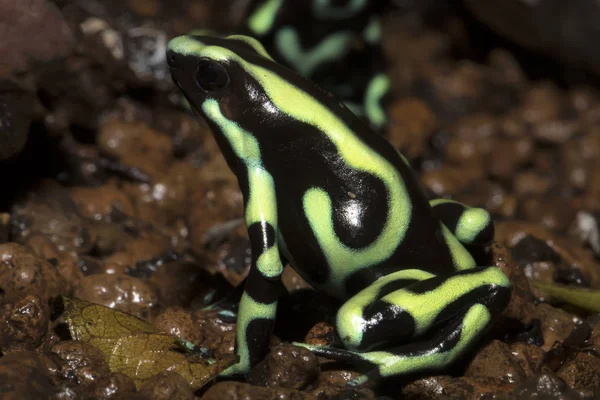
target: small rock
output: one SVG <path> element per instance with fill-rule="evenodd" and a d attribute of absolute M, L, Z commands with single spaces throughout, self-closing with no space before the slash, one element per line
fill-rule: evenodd
<path fill-rule="evenodd" d="M 411 159 L 415 158 L 423 154 L 433 133 L 437 123 L 436 116 L 430 108 L 420 100 L 415 98 L 408 98 L 397 101 L 390 106 L 390 124 L 388 136 L 389 141 L 407 157 Z"/>
<path fill-rule="evenodd" d="M 535 138 L 541 141 L 556 144 L 561 144 L 566 142 L 577 133 L 580 131 L 581 127 L 577 121 L 553 120 L 550 120 L 541 122 L 534 128 L 533 134 Z"/>
<path fill-rule="evenodd" d="M 580 352 L 578 352 L 574 359 L 562 365 L 560 369 L 557 372 L 557 376 L 565 381 L 570 388 L 577 390 L 584 390 L 594 392 L 600 389 L 600 360 L 597 356 Z"/>
<path fill-rule="evenodd" d="M 58 391 L 53 382 L 52 376 L 48 368 L 51 362 L 47 357 L 31 352 L 14 352 L 0 357 L 0 391 L 3 400 L 48 399 Z"/>
<path fill-rule="evenodd" d="M 137 168 L 145 174 L 152 178 L 159 178 L 172 161 L 172 142 L 168 136 L 149 128 L 146 124 L 138 122 L 112 121 L 108 120 L 100 129 L 97 136 L 98 147 L 102 153 L 116 159 L 125 166 Z"/>
<path fill-rule="evenodd" d="M 532 299 L 531 288 L 522 268 L 515 263 L 508 249 L 504 246 L 497 242 L 493 242 L 491 246 L 493 265 L 501 269 L 503 273 L 507 275 L 512 285 L 511 299 L 506 309 L 504 310 L 503 315 L 509 318 L 513 318 L 518 320 L 526 326 L 530 324 L 533 318 L 535 311 Z"/>
<path fill-rule="evenodd" d="M 490 153 L 486 163 L 488 173 L 492 176 L 501 179 L 506 179 L 511 178 L 520 167 L 529 161 L 534 149 L 533 142 L 530 138 L 524 137 L 516 139 L 503 139 L 497 138 L 492 142 L 493 149 Z"/>
<path fill-rule="evenodd" d="M 219 382 L 213 386 L 203 395 L 202 400 L 235 400 L 248 399 L 265 400 L 269 399 L 286 400 L 317 400 L 316 396 L 309 393 L 299 391 L 290 389 L 280 388 L 263 387 L 237 382 Z"/>
<path fill-rule="evenodd" d="M 438 376 L 433 376 L 412 381 L 402 388 L 402 392 L 408 400 L 429 399 L 433 399 L 442 398 L 445 392 L 445 387 L 452 381 L 452 377 L 445 375 Z"/>
<path fill-rule="evenodd" d="M 46 335 L 50 318 L 50 311 L 48 305 L 42 302 L 38 297 L 30 295 L 25 297 L 14 304 L 8 304 L 4 306 L 0 315 L 0 320 L 4 322 L 0 326 L 0 350 L 5 354 L 17 350 L 33 350 L 41 344 Z"/>
<path fill-rule="evenodd" d="M 539 372 L 545 353 L 541 348 L 535 345 L 521 342 L 517 342 L 510 345 L 510 352 L 522 369 L 526 377 L 529 377 Z"/>
<path fill-rule="evenodd" d="M 6 213 L 0 213 L 0 244 L 2 244 L 8 242 L 10 230 L 10 223 L 11 221 L 10 214 Z"/>
<path fill-rule="evenodd" d="M 555 120 L 559 117 L 561 110 L 561 94 L 557 87 L 553 84 L 548 82 L 544 82 L 530 89 L 525 95 L 522 107 L 522 114 L 523 120 L 529 123 L 535 124 L 551 120 Z"/>
<path fill-rule="evenodd" d="M 497 340 L 493 340 L 479 350 L 474 358 L 470 362 L 465 373 L 465 377 L 487 377 L 496 379 L 500 381 L 512 384 L 521 382 L 525 378 L 525 373 L 517 361 L 513 356 L 507 345 Z"/>
<path fill-rule="evenodd" d="M 91 398 L 99 400 L 112 400 L 119 396 L 129 395 L 133 394 L 136 390 L 135 384 L 131 378 L 121 373 L 109 373 L 109 374 L 98 378 L 91 386 L 89 389 L 89 394 Z"/>
<path fill-rule="evenodd" d="M 513 388 L 513 384 L 504 381 L 500 379 L 485 377 L 462 377 L 450 380 L 444 387 L 444 395 L 452 399 L 479 400 L 483 398 L 489 398 L 506 396 Z"/>
<path fill-rule="evenodd" d="M 512 393 L 512 395 L 519 399 L 529 400 L 540 399 L 572 400 L 583 399 L 576 393 L 572 392 L 560 378 L 551 372 L 544 372 L 533 376 L 515 387 Z"/>
<path fill-rule="evenodd" d="M 172 307 L 164 311 L 157 316 L 153 323 L 155 327 L 162 331 L 186 340 L 198 345 L 202 342 L 203 336 L 201 331 L 190 313 L 180 308 Z"/>
<path fill-rule="evenodd" d="M 151 378 L 140 388 L 139 393 L 140 394 L 154 400 L 190 400 L 194 399 L 194 393 L 187 381 L 180 375 L 174 372 L 166 371 Z"/>
<path fill-rule="evenodd" d="M 312 345 L 323 346 L 331 346 L 340 341 L 337 339 L 336 330 L 334 326 L 325 322 L 319 322 L 311 328 L 305 337 L 305 343 Z"/>
<path fill-rule="evenodd" d="M 116 275 L 98 274 L 84 277 L 75 291 L 74 296 L 81 299 L 92 303 L 96 303 L 144 318 L 148 317 L 157 305 L 158 299 L 156 292 L 150 285 L 140 278 L 136 278 L 124 275 Z"/>
<path fill-rule="evenodd" d="M 66 379 L 72 380 L 77 384 L 85 387 L 94 384 L 101 378 L 106 377 L 109 373 L 109 368 L 103 353 L 96 347 L 90 344 L 79 341 L 69 340 L 60 342 L 53 346 L 52 351 L 60 361 L 59 363 L 61 375 Z"/>
<path fill-rule="evenodd" d="M 116 181 L 112 180 L 105 184 L 97 187 L 75 187 L 70 189 L 70 196 L 79 209 L 79 214 L 87 218 L 97 221 L 102 221 L 111 222 L 116 212 L 121 216 L 135 217 L 135 213 L 133 205 L 130 198 L 125 193 L 122 188 L 118 187 Z"/>
<path fill-rule="evenodd" d="M 447 167 L 428 170 L 421 174 L 420 180 L 423 187 L 438 197 L 457 193 L 462 191 L 472 185 L 479 179 L 483 177 L 483 172 L 482 170 L 448 167 Z"/>
<path fill-rule="evenodd" d="M 53 265 L 33 254 L 28 248 L 16 243 L 0 244 L 0 283 L 1 287 L 4 292 L 2 300 L 3 304 L 16 302 L 26 296 L 31 295 L 37 296 L 45 304 L 49 299 L 64 293 L 66 286 L 64 279 Z"/>
<path fill-rule="evenodd" d="M 268 354 L 266 358 L 253 368 L 249 375 L 249 382 L 256 385 L 280 387 L 292 389 L 302 389 L 317 377 L 319 370 L 319 364 L 316 356 L 311 352 L 304 348 L 291 345 L 280 345 L 275 348 Z"/>
<path fill-rule="evenodd" d="M 535 305 L 535 318 L 540 320 L 542 333 L 544 339 L 544 343 L 541 347 L 546 351 L 550 350 L 556 341 L 563 342 L 569 335 L 575 327 L 575 324 L 578 318 L 567 312 L 544 303 Z"/>

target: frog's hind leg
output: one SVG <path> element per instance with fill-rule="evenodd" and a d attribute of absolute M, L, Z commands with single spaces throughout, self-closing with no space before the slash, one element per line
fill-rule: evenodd
<path fill-rule="evenodd" d="M 506 306 L 510 297 L 510 284 L 505 275 L 496 267 L 485 267 L 456 272 L 450 276 L 442 277 L 438 276 L 420 280 L 400 289 L 393 291 L 366 305 L 360 301 L 361 291 L 340 308 L 337 319 L 339 335 L 348 350 L 300 344 L 318 355 L 336 360 L 362 364 L 366 363 L 374 366 L 373 370 L 351 382 L 352 385 L 360 385 L 371 379 L 409 374 L 446 367 L 466 352 L 486 330 Z M 376 344 L 378 350 L 360 351 Z M 384 345 L 392 345 L 399 342 L 404 344 L 386 349 Z"/>
<path fill-rule="evenodd" d="M 434 216 L 444 224 L 462 244 L 482 246 L 489 244 L 493 240 L 494 234 L 494 226 L 490 215 L 487 210 L 480 208 L 470 207 L 459 202 L 445 199 L 435 199 L 430 201 Z"/>

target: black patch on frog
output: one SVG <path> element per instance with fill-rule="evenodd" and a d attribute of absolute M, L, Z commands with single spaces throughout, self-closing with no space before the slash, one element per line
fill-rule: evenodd
<path fill-rule="evenodd" d="M 258 318 L 250 321 L 245 332 L 250 358 L 250 365 L 255 365 L 264 358 L 265 354 L 258 354 L 257 350 L 267 351 L 271 336 L 273 325 L 273 319 Z"/>
<path fill-rule="evenodd" d="M 362 351 L 367 350 L 384 345 L 398 343 L 410 339 L 414 332 L 416 324 L 414 319 L 409 313 L 402 309 L 402 305 L 397 305 L 384 301 L 377 301 L 363 311 L 363 317 L 367 321 L 372 321 L 367 326 L 363 334 L 362 340 L 358 350 Z"/>
<path fill-rule="evenodd" d="M 257 270 L 253 271 L 251 270 L 248 276 L 247 281 L 244 287 L 245 292 L 257 302 L 264 304 L 271 304 L 277 300 L 281 283 L 280 279 L 270 279 L 264 276 Z"/>
<path fill-rule="evenodd" d="M 274 245 L 276 240 L 276 233 L 274 227 L 268 223 L 256 222 L 247 227 L 248 233 L 250 239 L 252 258 L 254 264 L 260 256 Z"/>

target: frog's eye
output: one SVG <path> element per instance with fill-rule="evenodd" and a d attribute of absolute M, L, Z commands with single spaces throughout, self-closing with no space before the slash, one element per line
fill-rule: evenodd
<path fill-rule="evenodd" d="M 230 80 L 227 72 L 223 66 L 211 60 L 200 60 L 198 64 L 197 75 L 196 79 L 200 87 L 208 92 L 211 92 L 223 89 L 228 86 Z"/>

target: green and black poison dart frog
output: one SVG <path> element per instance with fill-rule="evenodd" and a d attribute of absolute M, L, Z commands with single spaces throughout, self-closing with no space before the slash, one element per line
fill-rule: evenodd
<path fill-rule="evenodd" d="M 260 41 L 274 60 L 292 69 L 335 95 L 356 114 L 368 121 L 371 127 L 382 133 L 387 125 L 387 117 L 385 107 L 391 97 L 389 93 L 390 81 L 385 71 L 386 62 L 382 48 L 380 18 L 390 0 L 351 0 L 343 2 L 332 0 L 251 0 L 248 5 L 247 17 L 239 33 L 256 38 Z"/>
<path fill-rule="evenodd" d="M 208 122 L 231 170 L 236 174 L 244 198 L 246 223 L 252 252 L 252 264 L 243 289 L 237 315 L 236 352 L 240 360 L 221 374 L 225 377 L 244 373 L 265 356 L 276 313 L 278 286 L 284 266 L 288 263 L 315 288 L 345 302 L 337 314 L 336 327 L 345 349 L 301 345 L 324 357 L 372 365 L 372 371 L 350 382 L 356 386 L 372 379 L 445 367 L 462 355 L 480 336 L 505 307 L 511 294 L 508 278 L 497 267 L 479 267 L 463 244 L 484 245 L 493 239 L 493 224 L 487 211 L 446 200 L 427 201 L 407 160 L 382 136 L 373 131 L 331 94 L 273 60 L 258 41 L 246 36 L 234 35 L 225 38 L 187 35 L 171 39 L 166 55 L 173 79 L 195 111 Z"/>

